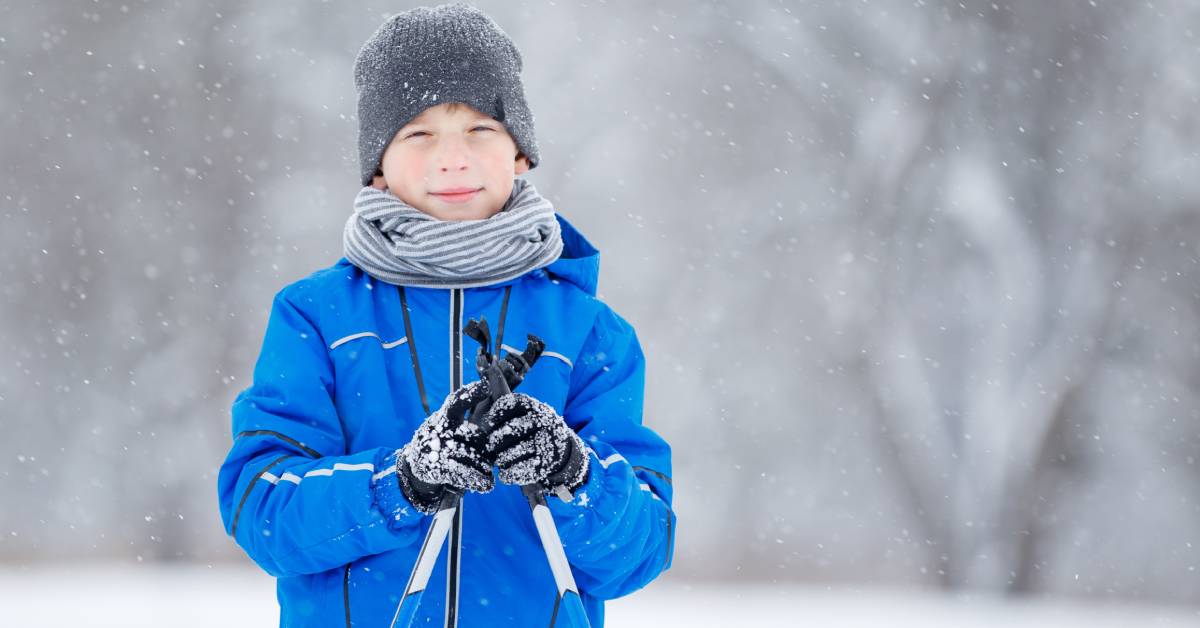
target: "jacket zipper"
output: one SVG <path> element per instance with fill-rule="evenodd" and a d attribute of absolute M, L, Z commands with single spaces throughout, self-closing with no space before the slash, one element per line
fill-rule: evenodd
<path fill-rule="evenodd" d="M 349 583 L 353 561 L 352 561 L 346 565 L 343 577 L 343 587 L 344 611 L 346 627 L 351 628 L 351 618 L 349 594 Z"/>
<path fill-rule="evenodd" d="M 446 628 L 457 628 L 459 587 L 461 559 L 461 542 L 463 503 L 461 500 L 452 522 L 447 570 Z M 450 289 L 450 372 L 451 392 L 463 386 L 462 357 L 462 341 L 463 315 L 465 294 L 462 289 Z M 430 410 L 422 380 L 405 291 L 402 286 L 398 286 L 399 297 L 416 378 L 423 408 L 428 415 Z M 501 308 L 496 345 L 496 355 L 501 353 L 503 332 L 512 285 L 505 287 Z M 349 626 L 349 607 L 348 590 L 350 567 L 348 563 L 344 583 L 347 625 Z"/>
<path fill-rule="evenodd" d="M 457 628 L 458 618 L 459 576 L 461 561 L 461 544 L 462 520 L 465 501 L 461 499 L 452 522 L 447 569 L 446 628 Z M 463 289 L 451 289 L 450 326 L 450 379 L 452 392 L 462 386 L 462 339 L 461 335 L 463 308 Z"/>

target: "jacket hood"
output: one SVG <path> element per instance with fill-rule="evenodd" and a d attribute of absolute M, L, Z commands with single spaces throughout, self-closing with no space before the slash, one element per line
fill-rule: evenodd
<path fill-rule="evenodd" d="M 599 271 L 599 250 L 560 214 L 555 215 L 560 225 L 563 242 L 563 251 L 559 258 L 544 269 L 556 277 L 567 280 L 591 296 L 596 296 Z"/>

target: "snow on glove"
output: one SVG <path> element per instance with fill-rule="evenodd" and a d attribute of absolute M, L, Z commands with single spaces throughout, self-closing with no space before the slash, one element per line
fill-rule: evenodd
<path fill-rule="evenodd" d="M 485 450 L 486 455 L 493 458 L 498 468 L 500 481 L 510 484 L 523 485 L 541 482 L 548 490 L 554 491 L 560 487 L 572 492 L 584 483 L 588 469 L 588 456 L 582 439 L 565 422 L 550 405 L 523 393 L 511 393 L 495 401 L 488 418 L 491 423 Z"/>
<path fill-rule="evenodd" d="M 426 513 L 435 512 L 445 490 L 448 486 L 461 491 L 469 490 L 483 493 L 491 490 L 494 484 L 491 459 L 483 453 L 487 435 L 478 426 L 465 420 L 468 411 L 488 396 L 486 384 L 478 381 L 462 387 L 448 396 L 441 407 L 427 418 L 417 429 L 409 443 L 397 452 L 397 471 L 401 488 L 406 498 L 419 510 Z"/>

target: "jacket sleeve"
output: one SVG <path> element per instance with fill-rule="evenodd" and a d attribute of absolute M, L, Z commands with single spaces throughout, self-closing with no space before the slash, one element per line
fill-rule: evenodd
<path fill-rule="evenodd" d="M 645 361 L 634 330 L 626 321 L 606 307 L 600 312 L 574 366 L 564 412 L 567 423 L 579 433 L 591 451 L 588 478 L 569 503 L 552 496 L 547 499 L 578 585 L 587 593 L 601 599 L 614 599 L 643 587 L 668 568 L 672 562 L 675 515 L 672 510 L 671 453 L 667 442 L 642 424 Z"/>
<path fill-rule="evenodd" d="M 285 295 L 286 288 L 275 296 L 252 384 L 238 395 L 232 405 L 233 444 L 218 474 L 218 498 L 226 532 L 267 572 L 278 577 L 321 572 L 364 556 L 412 544 L 419 538 L 422 515 L 403 498 L 394 471 L 394 451 L 382 448 L 347 453 L 341 423 L 333 401 L 334 377 L 326 346 L 316 328 Z"/>

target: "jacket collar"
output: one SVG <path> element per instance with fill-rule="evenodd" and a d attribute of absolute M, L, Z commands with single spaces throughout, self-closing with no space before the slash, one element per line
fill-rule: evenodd
<path fill-rule="evenodd" d="M 545 268 L 548 273 L 571 282 L 591 296 L 595 296 L 597 292 L 599 269 L 599 250 L 560 214 L 555 214 L 562 230 L 563 251 L 559 258 Z"/>

